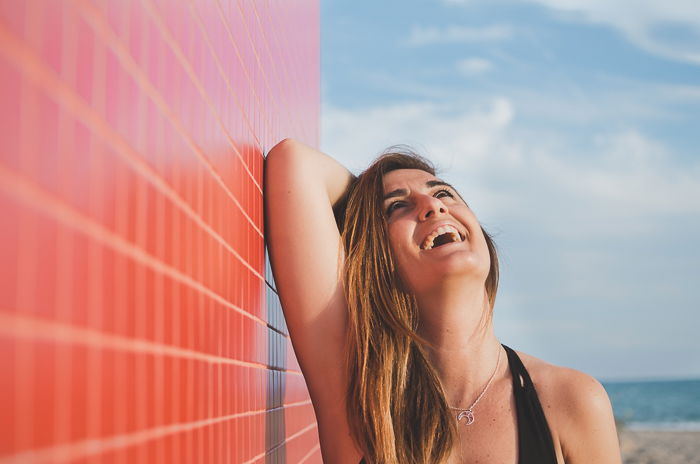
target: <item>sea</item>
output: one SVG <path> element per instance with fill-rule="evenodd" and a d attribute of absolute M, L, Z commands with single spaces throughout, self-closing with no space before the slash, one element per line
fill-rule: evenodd
<path fill-rule="evenodd" d="M 602 382 L 611 400 L 616 420 L 625 428 L 636 430 L 659 430 L 700 431 L 700 379 L 695 380 L 670 380 Z"/>

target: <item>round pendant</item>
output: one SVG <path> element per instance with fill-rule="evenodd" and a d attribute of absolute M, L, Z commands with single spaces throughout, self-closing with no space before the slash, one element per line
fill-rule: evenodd
<path fill-rule="evenodd" d="M 465 418 L 466 418 L 466 425 L 471 425 L 474 421 L 475 419 L 472 411 L 470 410 L 462 410 L 457 416 L 457 420 L 458 422 Z"/>

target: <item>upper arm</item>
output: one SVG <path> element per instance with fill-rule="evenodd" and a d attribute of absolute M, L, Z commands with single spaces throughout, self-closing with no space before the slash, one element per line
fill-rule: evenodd
<path fill-rule="evenodd" d="M 267 157 L 265 169 L 265 190 L 266 236 L 275 283 L 280 295 L 289 328 L 295 338 L 294 343 L 304 351 L 308 344 L 315 344 L 318 337 L 338 336 L 344 329 L 342 317 L 344 301 L 342 297 L 341 275 L 344 258 L 340 234 L 335 222 L 332 206 L 332 198 L 349 180 L 336 162 L 310 147 L 292 140 L 285 140 L 273 148 Z M 331 181 L 334 176 L 339 179 L 335 187 Z M 315 329 L 326 329 L 321 333 Z M 314 354 L 304 352 L 302 356 Z M 302 335 L 316 335 L 306 338 Z"/>
<path fill-rule="evenodd" d="M 270 151 L 266 160 L 264 185 L 265 191 L 266 235 L 275 282 L 299 361 L 308 368 L 341 354 L 346 322 L 346 308 L 341 279 L 344 257 L 340 234 L 334 219 L 333 205 L 343 194 L 352 179 L 350 173 L 333 159 L 304 144 L 289 139 L 281 142 Z"/>
<path fill-rule="evenodd" d="M 292 140 L 284 140 L 271 150 L 265 162 L 265 206 L 266 236 L 273 273 L 296 355 L 303 372 L 316 409 L 324 458 L 333 458 L 335 452 L 350 456 L 354 454 L 347 421 L 341 421 L 345 416 L 346 381 L 344 352 L 347 310 L 342 283 L 344 255 L 341 239 L 332 207 L 346 193 L 353 176 L 341 165 L 329 157 L 308 146 Z M 334 426 L 322 427 L 332 421 Z"/>
<path fill-rule="evenodd" d="M 587 463 L 617 464 L 621 462 L 619 445 L 611 403 L 603 386 L 594 378 L 580 372 L 569 369 L 565 369 L 561 375 L 562 379 L 558 382 L 559 397 L 557 402 L 559 407 L 559 434 L 564 457 L 567 464 Z"/>

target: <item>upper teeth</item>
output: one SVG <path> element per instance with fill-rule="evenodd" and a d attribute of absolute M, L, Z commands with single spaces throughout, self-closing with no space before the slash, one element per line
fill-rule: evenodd
<path fill-rule="evenodd" d="M 421 248 L 425 250 L 432 249 L 434 244 L 434 239 L 443 234 L 449 233 L 451 235 L 453 242 L 461 242 L 462 240 L 461 236 L 459 232 L 454 226 L 448 225 L 441 226 L 426 237 L 421 246 Z"/>

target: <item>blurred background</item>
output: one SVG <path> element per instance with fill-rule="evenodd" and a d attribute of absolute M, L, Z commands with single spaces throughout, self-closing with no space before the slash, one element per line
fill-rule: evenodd
<path fill-rule="evenodd" d="M 495 330 L 504 343 L 549 361 L 582 370 L 603 381 L 613 400 L 616 415 L 631 430 L 700 430 L 700 381 L 700 302 L 700 129 L 700 2 L 674 0 L 665 2 L 574 0 L 491 1 L 469 0 L 321 2 L 322 148 L 358 173 L 387 146 L 407 143 L 439 165 L 441 175 L 458 188 L 499 246 L 502 277 L 495 308 Z M 700 438 L 692 456 L 678 462 L 693 462 L 700 449 Z"/>

